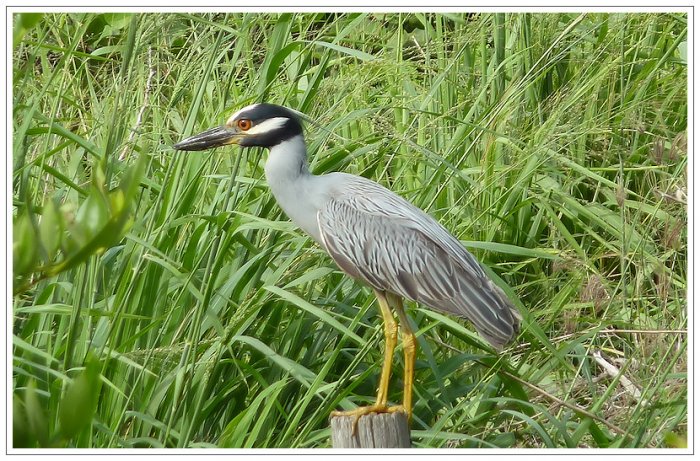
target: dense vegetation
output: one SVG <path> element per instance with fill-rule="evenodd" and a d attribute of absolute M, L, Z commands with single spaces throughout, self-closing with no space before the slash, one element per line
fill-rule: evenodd
<path fill-rule="evenodd" d="M 307 133 L 314 173 L 343 170 L 378 180 L 436 217 L 474 252 L 524 312 L 523 333 L 499 356 L 467 324 L 412 304 L 408 308 L 419 338 L 412 440 L 419 447 L 683 447 L 687 429 L 687 235 L 686 230 L 687 16 L 680 14 L 77 14 L 15 15 L 13 70 L 13 198 L 14 244 L 13 405 L 15 446 L 88 447 L 329 447 L 328 413 L 373 401 L 381 362 L 382 326 L 372 292 L 343 275 L 323 251 L 285 219 L 264 184 L 262 151 L 231 148 L 192 154 L 172 151 L 171 145 L 185 136 L 221 123 L 237 108 L 262 100 L 291 106 L 310 116 Z M 402 362 L 397 353 L 390 399 L 400 401 Z"/>

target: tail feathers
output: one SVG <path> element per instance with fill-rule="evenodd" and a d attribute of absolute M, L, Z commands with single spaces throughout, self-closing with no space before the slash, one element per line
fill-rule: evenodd
<path fill-rule="evenodd" d="M 495 314 L 494 319 L 498 320 L 489 326 L 490 328 L 481 328 L 475 323 L 476 330 L 495 348 L 500 351 L 511 341 L 516 337 L 519 332 L 522 316 L 507 296 L 503 290 L 490 280 L 487 280 L 487 284 L 488 290 L 496 302 L 488 306 L 481 306 L 482 309 L 488 309 Z"/>
<path fill-rule="evenodd" d="M 460 290 L 453 298 L 439 302 L 435 300 L 420 300 L 432 307 L 458 315 L 471 321 L 480 335 L 495 348 L 500 351 L 518 334 L 522 317 L 520 313 L 514 306 L 502 289 L 493 283 L 490 279 L 486 279 L 482 285 L 475 285 L 472 281 L 460 283 Z"/>

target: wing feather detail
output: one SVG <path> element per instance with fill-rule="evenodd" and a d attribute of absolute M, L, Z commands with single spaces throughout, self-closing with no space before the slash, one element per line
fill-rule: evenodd
<path fill-rule="evenodd" d="M 323 245 L 342 270 L 378 290 L 389 291 L 439 310 L 468 318 L 484 338 L 497 348 L 501 348 L 517 333 L 521 317 L 503 291 L 490 280 L 474 257 L 447 230 L 431 217 L 402 198 L 380 185 L 364 178 L 343 174 L 343 181 L 318 213 L 317 218 Z"/>

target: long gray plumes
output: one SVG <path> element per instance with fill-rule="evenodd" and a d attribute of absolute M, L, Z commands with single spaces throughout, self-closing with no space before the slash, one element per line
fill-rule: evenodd
<path fill-rule="evenodd" d="M 380 185 L 364 178 L 335 172 L 327 177 L 333 177 L 333 186 L 329 188 L 329 199 L 318 213 L 318 222 L 324 247 L 343 270 L 376 289 L 392 292 L 430 307 L 469 319 L 484 338 L 499 350 L 517 334 L 521 317 L 503 291 L 490 280 L 474 257 L 463 247 L 459 241 L 434 219 L 402 198 Z"/>

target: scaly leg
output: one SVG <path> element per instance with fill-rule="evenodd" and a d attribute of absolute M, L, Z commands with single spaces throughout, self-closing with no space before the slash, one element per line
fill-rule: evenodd
<path fill-rule="evenodd" d="M 403 306 L 403 302 L 401 298 L 395 295 L 388 295 L 389 302 L 399 315 L 404 356 L 404 385 L 403 406 L 410 422 L 412 414 L 412 387 L 414 375 L 416 344 L 416 339 L 411 327 Z"/>
<path fill-rule="evenodd" d="M 385 341 L 385 349 L 376 403 L 373 405 L 361 407 L 347 411 L 333 411 L 330 416 L 355 416 L 355 426 L 361 416 L 372 413 L 390 413 L 398 411 L 405 411 L 403 406 L 387 407 L 389 381 L 390 377 L 393 354 L 397 341 L 397 323 L 394 318 L 388 303 L 386 294 L 375 290 L 383 318 Z"/>

